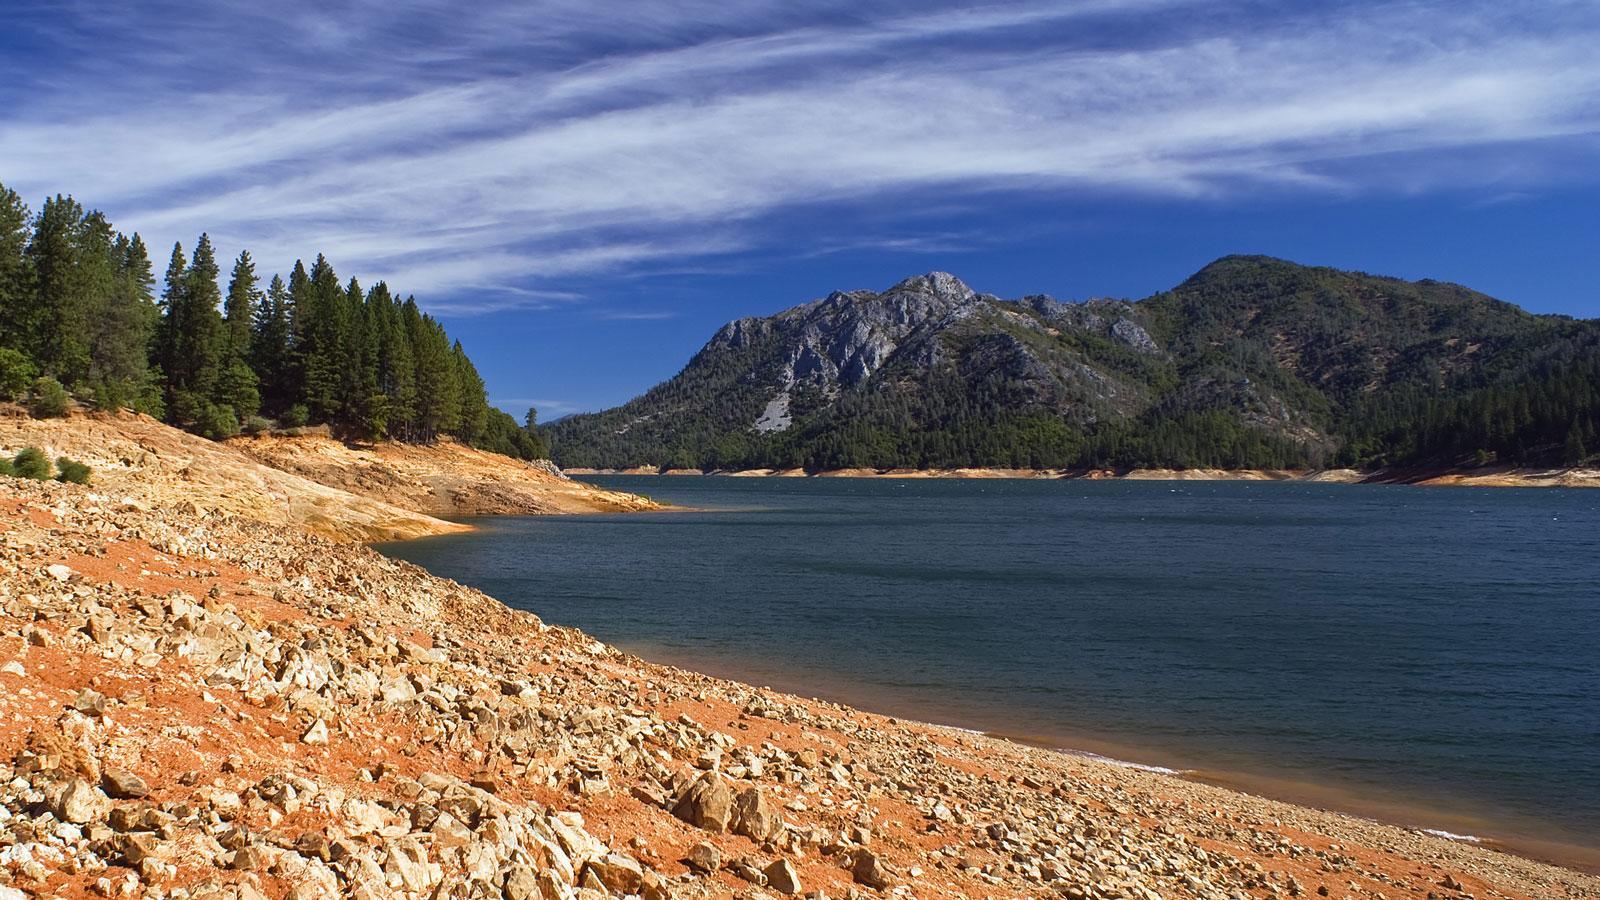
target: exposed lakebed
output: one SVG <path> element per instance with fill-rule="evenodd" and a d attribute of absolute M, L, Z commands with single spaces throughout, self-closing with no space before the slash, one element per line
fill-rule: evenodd
<path fill-rule="evenodd" d="M 1199 777 L 1423 826 L 1511 839 L 1600 847 L 1600 494 L 1578 490 L 1497 490 L 1260 483 L 861 480 L 598 476 L 586 480 L 690 507 L 676 513 L 480 519 L 478 531 L 382 547 L 387 552 L 652 659 L 898 714 L 1187 770 Z"/>

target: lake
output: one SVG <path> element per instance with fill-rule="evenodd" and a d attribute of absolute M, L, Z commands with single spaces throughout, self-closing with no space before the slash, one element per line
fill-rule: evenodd
<path fill-rule="evenodd" d="M 594 476 L 587 480 L 692 508 L 653 514 L 481 519 L 481 530 L 379 548 L 647 658 L 906 717 L 957 725 L 1187 772 L 1192 777 L 1427 828 L 1517 842 L 1553 857 L 1600 846 L 1600 494 L 1576 490 L 1435 488 L 1232 482 L 1135 482 Z"/>

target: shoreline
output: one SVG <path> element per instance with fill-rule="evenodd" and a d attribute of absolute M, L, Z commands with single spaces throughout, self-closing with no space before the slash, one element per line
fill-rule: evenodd
<path fill-rule="evenodd" d="M 905 469 L 854 468 L 813 471 L 794 469 L 701 470 L 639 466 L 624 469 L 573 467 L 562 470 L 570 477 L 613 476 L 766 478 L 867 478 L 933 480 L 962 479 L 976 480 L 993 479 L 1112 481 L 1233 481 L 1455 487 L 1547 487 L 1600 488 L 1600 469 L 1487 467 L 1479 469 L 1358 470 L 1350 469 L 1298 470 L 1152 469 L 1023 469 L 1001 468 Z"/>
<path fill-rule="evenodd" d="M 873 715 L 968 735 L 980 735 L 1020 746 L 1221 789 L 1233 793 L 1429 835 L 1461 845 L 1483 848 L 1592 875 L 1600 875 L 1600 846 L 1591 847 L 1532 829 L 1505 828 L 1484 817 L 1489 812 L 1447 808 L 1412 799 L 1388 800 L 1342 785 L 1239 769 L 1186 763 L 1173 758 L 1182 752 L 1103 739 L 1083 734 L 1035 735 L 1004 727 L 985 728 L 929 713 L 903 701 L 875 701 L 870 694 L 836 689 L 819 690 L 817 684 L 740 670 L 737 664 L 692 667 L 673 653 L 648 645 L 624 650 L 646 662 L 688 670 L 713 677 L 833 703 Z"/>

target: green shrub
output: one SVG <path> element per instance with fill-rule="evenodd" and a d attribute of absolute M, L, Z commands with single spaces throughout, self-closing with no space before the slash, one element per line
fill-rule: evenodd
<path fill-rule="evenodd" d="M 12 460 L 5 457 L 0 457 L 0 477 L 15 477 Z"/>
<path fill-rule="evenodd" d="M 254 435 L 266 433 L 271 431 L 273 427 L 272 421 L 264 417 L 258 415 L 254 415 L 246 418 L 242 426 L 243 433 Z"/>
<path fill-rule="evenodd" d="M 0 400 L 17 400 L 24 396 L 37 373 L 36 368 L 26 356 L 16 350 L 8 348 L 0 348 Z"/>
<path fill-rule="evenodd" d="M 57 481 L 86 485 L 91 483 L 92 469 L 87 465 L 63 456 L 58 458 L 56 463 L 58 471 Z"/>
<path fill-rule="evenodd" d="M 12 473 L 14 477 L 25 478 L 43 481 L 52 478 L 52 467 L 50 461 L 40 449 L 32 447 L 28 447 L 21 450 L 11 462 Z"/>
<path fill-rule="evenodd" d="M 159 419 L 165 418 L 166 412 L 163 384 L 158 374 L 153 372 L 148 376 L 143 384 L 139 386 L 130 407 L 134 411 Z"/>
<path fill-rule="evenodd" d="M 233 409 L 236 415 L 241 419 L 248 419 L 256 414 L 260 405 L 260 396 L 256 376 L 246 363 L 237 360 L 219 374 L 217 396 Z"/>
<path fill-rule="evenodd" d="M 196 430 L 203 432 L 203 425 L 208 413 L 209 404 L 204 395 L 197 391 L 173 391 L 170 407 L 168 410 L 171 420 L 186 425 L 192 422 Z"/>
<path fill-rule="evenodd" d="M 48 418 L 65 416 L 70 408 L 70 396 L 62 384 L 51 376 L 42 376 L 33 382 L 30 409 L 35 418 Z"/>
<path fill-rule="evenodd" d="M 287 409 L 280 418 L 280 424 L 286 428 L 297 428 L 306 426 L 309 421 L 309 412 L 305 404 L 295 404 Z"/>
<path fill-rule="evenodd" d="M 207 404 L 201 411 L 196 423 L 200 434 L 212 440 L 224 440 L 239 434 L 239 423 L 233 407 L 227 404 Z"/>
<path fill-rule="evenodd" d="M 112 412 L 131 405 L 132 392 L 127 382 L 116 379 L 107 378 L 96 381 L 92 389 L 93 406 L 100 411 Z"/>

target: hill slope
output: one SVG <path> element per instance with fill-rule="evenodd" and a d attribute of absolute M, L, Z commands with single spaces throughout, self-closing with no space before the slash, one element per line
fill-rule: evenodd
<path fill-rule="evenodd" d="M 187 508 L 197 514 L 216 512 L 278 526 L 299 526 L 325 536 L 348 540 L 397 540 L 465 530 L 467 526 L 438 519 L 435 515 L 488 513 L 603 512 L 654 507 L 640 497 L 599 490 L 553 475 L 528 464 L 447 442 L 436 445 L 384 445 L 362 452 L 322 437 L 263 438 L 216 443 L 135 413 L 75 415 L 66 418 L 32 419 L 15 406 L 0 405 L 0 451 L 9 455 L 26 446 L 42 447 L 48 456 L 66 455 L 90 464 L 94 472 L 94 490 L 147 509 Z"/>
<path fill-rule="evenodd" d="M 550 425 L 553 457 L 564 466 L 834 469 L 856 467 L 1296 467 L 1578 462 L 1594 444 L 1600 409 L 1600 325 L 1531 313 L 1460 286 L 1306 267 L 1267 257 L 1225 257 L 1170 290 L 1137 302 L 1099 299 L 1067 304 L 1042 295 L 1010 300 L 979 293 L 945 272 L 913 277 L 882 292 L 839 292 L 766 318 L 739 319 L 721 328 L 679 374 L 622 407 Z"/>
<path fill-rule="evenodd" d="M 386 442 L 354 446 L 328 437 L 263 435 L 230 439 L 226 445 L 265 465 L 356 494 L 377 497 L 402 508 L 434 516 L 530 515 L 638 511 L 658 508 L 656 504 L 633 494 L 602 490 L 564 477 L 547 462 L 527 462 L 444 439 L 432 445 Z"/>

